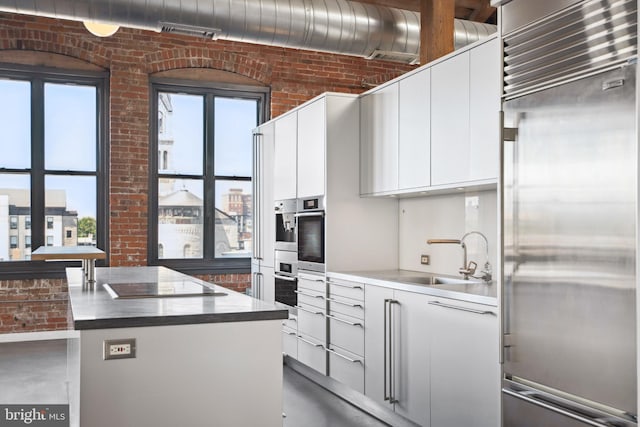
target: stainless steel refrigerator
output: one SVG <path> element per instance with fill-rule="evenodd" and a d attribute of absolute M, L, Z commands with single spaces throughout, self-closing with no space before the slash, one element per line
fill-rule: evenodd
<path fill-rule="evenodd" d="M 637 426 L 636 285 L 638 194 L 638 147 L 636 93 L 636 1 L 579 1 L 522 26 L 525 20 L 506 16 L 506 23 L 517 22 L 521 26 L 503 34 L 505 78 L 502 192 L 503 214 L 503 390 L 503 427 Z M 509 13 L 518 13 L 518 1 L 513 2 Z"/>

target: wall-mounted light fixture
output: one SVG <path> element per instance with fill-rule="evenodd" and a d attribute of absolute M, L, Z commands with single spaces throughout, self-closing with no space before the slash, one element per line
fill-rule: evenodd
<path fill-rule="evenodd" d="M 94 35 L 100 37 L 107 37 L 111 36 L 118 31 L 119 27 L 118 25 L 102 23 L 97 22 L 93 21 L 83 21 L 85 28 Z"/>

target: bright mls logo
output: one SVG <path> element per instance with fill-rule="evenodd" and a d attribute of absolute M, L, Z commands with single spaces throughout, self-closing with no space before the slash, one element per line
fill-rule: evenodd
<path fill-rule="evenodd" d="M 23 426 L 28 425 L 42 427 L 69 427 L 69 405 L 0 405 L 0 427 L 9 426 Z"/>

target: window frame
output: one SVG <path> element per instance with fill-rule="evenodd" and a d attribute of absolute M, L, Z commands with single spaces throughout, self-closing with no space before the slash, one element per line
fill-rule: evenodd
<path fill-rule="evenodd" d="M 5 79 L 30 82 L 31 88 L 31 160 L 28 168 L 0 168 L 0 173 L 13 173 L 30 175 L 31 200 L 29 228 L 25 223 L 25 229 L 31 229 L 31 249 L 46 246 L 47 240 L 46 234 L 47 226 L 45 210 L 45 176 L 96 176 L 96 198 L 97 248 L 108 248 L 109 222 L 108 174 L 109 144 L 109 71 L 90 71 L 14 64 L 0 63 L 0 78 Z M 44 87 L 46 83 L 96 86 L 96 172 L 52 170 L 45 169 L 44 112 Z M 65 268 L 80 266 L 80 261 L 64 261 L 56 262 L 36 261 L 29 259 L 0 262 L 0 280 L 15 279 L 50 278 L 65 278 Z M 98 261 L 97 265 L 104 266 L 109 265 L 109 256 L 107 251 L 107 259 Z"/>
<path fill-rule="evenodd" d="M 215 234 L 208 231 L 215 230 L 215 187 L 217 181 L 232 180 L 251 182 L 252 177 L 221 176 L 215 174 L 215 143 L 214 139 L 215 131 L 213 120 L 215 109 L 214 105 L 216 97 L 251 99 L 258 101 L 256 126 L 262 124 L 269 116 L 270 88 L 265 86 L 252 86 L 227 83 L 161 78 L 150 78 L 150 123 L 149 128 L 153 130 L 150 134 L 149 155 L 149 208 L 148 261 L 149 265 L 162 265 L 189 274 L 246 273 L 251 272 L 251 256 L 240 258 L 215 258 Z M 159 131 L 158 120 L 158 95 L 162 92 L 204 96 L 204 133 L 205 145 L 203 149 L 203 183 L 204 189 L 203 216 L 203 257 L 198 259 L 160 259 L 158 244 L 158 185 L 159 179 L 165 175 L 158 172 L 159 153 L 158 140 Z M 194 175 L 169 174 L 176 179 L 193 179 Z"/>

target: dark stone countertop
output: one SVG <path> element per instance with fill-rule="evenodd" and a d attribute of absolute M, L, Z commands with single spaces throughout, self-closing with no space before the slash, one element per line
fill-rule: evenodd
<path fill-rule="evenodd" d="M 82 286 L 82 268 L 66 268 L 73 328 L 78 330 L 154 326 L 254 321 L 284 319 L 288 318 L 288 311 L 284 309 L 237 292 L 195 278 L 164 267 L 98 267 L 96 271 L 96 282 L 92 290 Z M 114 299 L 104 287 L 104 283 L 133 283 L 176 282 L 185 280 L 196 283 L 227 295 L 221 296 L 193 296 L 148 298 Z"/>

